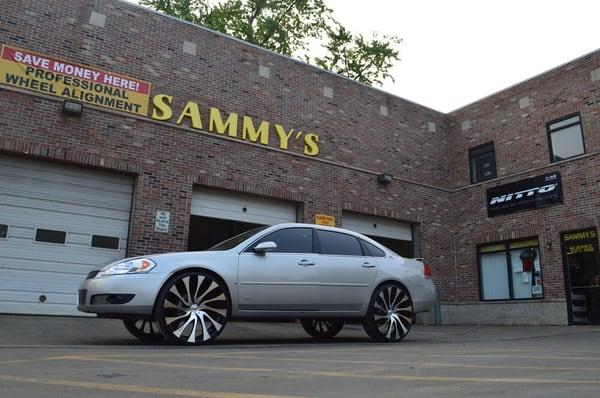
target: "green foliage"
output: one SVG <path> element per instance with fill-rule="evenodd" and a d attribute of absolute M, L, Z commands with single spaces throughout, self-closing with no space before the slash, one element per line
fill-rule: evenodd
<path fill-rule="evenodd" d="M 401 41 L 395 36 L 373 36 L 372 40 L 367 40 L 361 35 L 354 35 L 335 20 L 332 15 L 333 11 L 326 6 L 324 0 L 226 0 L 218 2 L 207 0 L 141 0 L 140 3 L 173 16 L 199 24 L 288 56 L 295 55 L 319 66 L 366 84 L 382 84 L 383 80 L 392 77 L 389 72 L 395 61 L 399 60 L 399 54 L 396 47 Z M 327 51 L 326 56 L 311 58 L 307 54 L 311 40 L 327 40 L 323 46 Z"/>

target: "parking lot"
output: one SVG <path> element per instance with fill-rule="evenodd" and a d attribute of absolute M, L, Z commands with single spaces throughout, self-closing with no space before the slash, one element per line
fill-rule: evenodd
<path fill-rule="evenodd" d="M 143 344 L 130 337 L 118 321 L 94 319 L 0 315 L 0 396 L 5 397 L 204 397 L 381 397 L 457 397 L 468 396 L 545 397 L 550 396 L 597 397 L 600 386 L 600 327 L 479 327 L 475 326 L 415 327 L 405 341 L 398 344 L 380 344 L 369 341 L 359 325 L 348 325 L 337 339 L 320 342 L 307 337 L 298 323 L 261 324 L 255 323 L 230 323 L 216 345 L 201 347 L 176 347 L 163 344 Z"/>

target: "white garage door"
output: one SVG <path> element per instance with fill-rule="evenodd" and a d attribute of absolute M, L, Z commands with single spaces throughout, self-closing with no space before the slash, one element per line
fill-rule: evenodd
<path fill-rule="evenodd" d="M 343 214 L 343 228 L 357 232 L 364 235 L 408 241 L 412 241 L 412 229 L 411 224 L 387 218 L 372 216 L 357 213 L 345 212 Z"/>
<path fill-rule="evenodd" d="M 0 156 L 0 313 L 72 315 L 82 315 L 76 311 L 78 284 L 93 267 L 103 263 L 125 257 L 127 244 L 133 183 L 132 178 L 115 174 L 58 165 L 51 163 Z"/>
<path fill-rule="evenodd" d="M 268 225 L 283 223 L 296 222 L 297 218 L 297 207 L 294 202 L 280 201 L 242 194 L 201 189 L 195 189 L 193 193 L 192 206 L 192 215 L 202 216 L 220 219 L 240 221 L 250 223 Z"/>

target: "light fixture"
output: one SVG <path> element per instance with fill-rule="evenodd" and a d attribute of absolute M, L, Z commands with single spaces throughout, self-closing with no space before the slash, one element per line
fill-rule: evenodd
<path fill-rule="evenodd" d="M 385 174 L 379 174 L 377 177 L 377 182 L 381 184 L 387 184 L 391 183 L 393 177 L 391 174 L 387 174 L 383 173 Z"/>
<path fill-rule="evenodd" d="M 81 116 L 83 109 L 83 104 L 79 102 L 66 100 L 63 103 L 62 112 L 66 114 L 77 116 Z"/>

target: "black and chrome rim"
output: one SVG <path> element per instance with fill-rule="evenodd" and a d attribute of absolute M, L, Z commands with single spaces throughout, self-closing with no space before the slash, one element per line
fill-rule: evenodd
<path fill-rule="evenodd" d="M 176 281 L 170 288 L 163 302 L 164 318 L 167 329 L 180 340 L 189 343 L 205 342 L 217 336 L 223 328 L 226 322 L 227 312 L 227 297 L 224 289 L 220 284 L 209 277 L 201 275 L 188 275 Z"/>
<path fill-rule="evenodd" d="M 151 336 L 155 336 L 160 335 L 160 332 L 157 323 L 154 321 L 142 319 L 137 319 L 131 323 L 134 328 L 138 330 L 141 334 Z"/>
<path fill-rule="evenodd" d="M 317 333 L 322 336 L 324 336 L 334 329 L 335 325 L 333 320 L 323 319 L 312 319 L 311 324 L 316 333 Z"/>
<path fill-rule="evenodd" d="M 387 286 L 380 291 L 374 303 L 374 319 L 376 327 L 380 333 L 390 340 L 396 340 L 406 335 L 411 327 L 413 314 L 411 301 L 404 289 L 396 286 Z"/>

